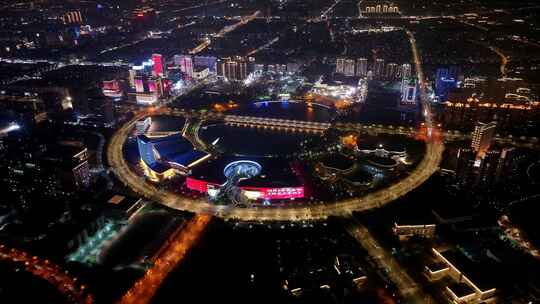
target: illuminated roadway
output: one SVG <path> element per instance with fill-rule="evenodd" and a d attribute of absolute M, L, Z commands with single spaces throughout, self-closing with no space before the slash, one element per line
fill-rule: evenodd
<path fill-rule="evenodd" d="M 402 196 L 420 185 L 432 175 L 438 168 L 443 150 L 443 144 L 428 139 L 426 146 L 426 155 L 410 175 L 386 188 L 373 192 L 361 197 L 321 205 L 296 207 L 292 206 L 280 208 L 238 208 L 230 206 L 219 206 L 211 204 L 205 199 L 196 199 L 179 196 L 173 193 L 158 189 L 143 178 L 131 170 L 124 157 L 122 146 L 131 132 L 137 120 L 154 113 L 150 112 L 140 112 L 134 118 L 119 129 L 111 139 L 107 153 L 109 163 L 119 180 L 139 194 L 151 200 L 159 202 L 172 208 L 200 213 L 213 214 L 225 218 L 252 221 L 285 221 L 323 219 L 333 215 L 348 215 L 355 211 L 361 211 L 380 207 Z M 165 109 L 157 111 L 162 113 L 169 112 Z"/>
<path fill-rule="evenodd" d="M 209 203 L 205 198 L 196 199 L 180 196 L 174 193 L 158 189 L 136 173 L 132 171 L 124 158 L 123 149 L 124 143 L 130 134 L 137 120 L 149 115 L 158 114 L 152 110 L 139 112 L 134 118 L 124 125 L 112 136 L 107 153 L 109 164 L 120 181 L 137 193 L 149 199 L 163 204 L 171 208 L 199 213 L 212 214 L 223 218 L 248 221 L 290 221 L 324 219 L 330 216 L 348 216 L 354 211 L 362 211 L 383 206 L 401 197 L 422 184 L 439 168 L 444 148 L 438 132 L 434 127 L 430 103 L 428 97 L 420 57 L 413 34 L 407 30 L 413 53 L 413 57 L 419 81 L 420 95 L 426 127 L 426 151 L 424 157 L 408 176 L 387 187 L 360 197 L 346 199 L 336 202 L 328 202 L 323 204 L 310 206 L 290 206 L 275 208 L 256 207 L 252 208 L 240 208 L 232 206 L 220 206 Z M 166 109 L 158 109 L 157 112 L 166 113 L 171 111 Z"/>
<path fill-rule="evenodd" d="M 215 36 L 215 37 L 220 38 L 242 26 L 245 25 L 254 20 L 259 16 L 260 12 L 261 11 L 257 11 L 252 14 L 248 16 L 244 17 L 242 17 L 240 21 L 234 24 L 225 27 L 218 32 Z M 199 53 L 208 47 L 211 43 L 211 39 L 207 38 L 188 53 L 193 55 Z"/>
<path fill-rule="evenodd" d="M 77 278 L 74 278 L 69 275 L 67 271 L 63 270 L 57 265 L 47 260 L 44 260 L 20 250 L 6 247 L 5 245 L 0 245 L 0 261 L 8 261 L 14 263 L 20 263 L 24 266 L 25 270 L 29 272 L 33 275 L 46 281 L 57 288 L 69 301 L 71 303 L 80 303 L 89 304 L 94 302 L 92 295 L 86 292 L 86 287 L 78 282 Z"/>
<path fill-rule="evenodd" d="M 405 303 L 417 304 L 424 303 L 435 303 L 434 299 L 428 294 L 424 293 L 421 287 L 410 277 L 406 271 L 386 249 L 380 246 L 370 231 L 353 217 L 345 219 L 347 232 L 357 240 L 373 259 L 377 266 L 383 270 L 391 281 L 395 284 L 403 298 Z M 420 57 L 413 34 L 407 31 L 413 52 L 413 56 L 420 85 L 420 97 L 423 108 L 425 120 L 427 137 L 426 138 L 427 152 L 420 166 L 433 165 L 438 166 L 442 156 L 443 146 L 439 140 L 440 136 L 439 131 L 434 129 L 430 106 L 425 83 Z M 421 168 L 412 172 L 421 175 L 431 172 L 432 168 Z M 415 186 L 414 180 L 407 186 Z M 433 164 L 429 159 L 437 162 Z"/>
<path fill-rule="evenodd" d="M 424 293 L 420 286 L 415 282 L 399 264 L 392 254 L 382 247 L 371 234 L 369 230 L 354 218 L 350 216 L 350 218 L 345 219 L 345 227 L 348 233 L 357 240 L 360 245 L 369 253 L 376 265 L 386 273 L 391 281 L 395 283 L 400 293 L 405 299 L 405 303 L 413 304 L 430 303 L 436 303 L 432 297 L 428 294 Z"/>
<path fill-rule="evenodd" d="M 147 271 L 142 278 L 137 281 L 120 300 L 118 304 L 142 304 L 149 303 L 169 273 L 175 269 L 184 259 L 189 251 L 196 243 L 200 238 L 210 222 L 212 216 L 204 215 L 195 215 L 185 226 L 181 226 L 169 239 L 160 250 L 159 254 L 152 268 Z"/>

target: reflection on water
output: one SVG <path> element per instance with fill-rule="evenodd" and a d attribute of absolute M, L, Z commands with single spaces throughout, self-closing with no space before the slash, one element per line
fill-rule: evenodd
<path fill-rule="evenodd" d="M 309 106 L 303 102 L 291 101 L 263 101 L 250 104 L 249 106 L 243 107 L 229 112 L 227 113 L 238 115 L 263 117 L 267 117 L 284 119 L 297 120 L 320 122 L 329 122 L 336 115 L 335 110 L 325 106 L 316 104 Z"/>

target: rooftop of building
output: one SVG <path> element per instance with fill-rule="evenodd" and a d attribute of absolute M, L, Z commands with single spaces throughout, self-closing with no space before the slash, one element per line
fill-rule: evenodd
<path fill-rule="evenodd" d="M 248 179 L 240 181 L 239 186 L 250 187 L 297 187 L 303 185 L 294 173 L 289 161 L 279 158 L 272 159 L 268 158 L 260 158 L 254 157 L 249 159 L 260 164 L 262 168 L 261 172 L 258 176 Z M 202 164 L 193 170 L 192 177 L 198 179 L 217 184 L 222 184 L 227 180 L 223 172 L 226 165 L 234 161 L 243 160 L 247 159 L 244 157 L 223 157 Z"/>
<path fill-rule="evenodd" d="M 455 282 L 451 284 L 448 287 L 456 296 L 460 298 L 471 294 L 474 293 L 474 289 L 468 285 L 464 283 L 460 282 Z"/>
<path fill-rule="evenodd" d="M 152 143 L 155 149 L 160 155 L 162 162 L 157 162 L 152 164 L 148 164 L 155 172 L 163 172 L 169 169 L 168 163 L 172 163 L 180 165 L 187 168 L 191 164 L 198 160 L 199 160 L 208 155 L 208 153 L 194 149 L 193 144 L 180 134 L 174 134 L 168 136 L 157 138 L 150 138 L 145 135 L 139 135 L 138 139 L 146 143 Z"/>
<path fill-rule="evenodd" d="M 479 288 L 484 291 L 494 288 L 496 285 L 494 281 L 497 276 L 496 273 L 497 267 L 493 267 L 493 265 L 487 265 L 488 263 L 470 259 L 460 251 L 456 250 L 448 250 L 441 253 L 444 257 Z"/>

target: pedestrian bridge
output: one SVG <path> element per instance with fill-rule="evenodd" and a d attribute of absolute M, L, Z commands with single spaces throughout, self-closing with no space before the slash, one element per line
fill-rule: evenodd
<path fill-rule="evenodd" d="M 332 125 L 329 123 L 317 122 L 296 120 L 260 117 L 231 115 L 227 115 L 223 118 L 226 125 L 238 127 L 249 127 L 262 129 L 275 130 L 312 133 L 319 134 L 323 134 Z"/>

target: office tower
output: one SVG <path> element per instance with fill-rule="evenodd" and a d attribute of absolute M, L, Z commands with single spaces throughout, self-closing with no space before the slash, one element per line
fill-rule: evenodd
<path fill-rule="evenodd" d="M 457 88 L 457 84 L 458 70 L 454 66 L 450 68 L 441 68 L 437 69 L 436 76 L 436 92 L 435 92 L 440 102 L 446 102 L 448 98 L 449 93 L 453 90 Z"/>
<path fill-rule="evenodd" d="M 346 59 L 344 65 L 344 70 L 343 74 L 350 77 L 353 76 L 355 76 L 355 60 L 351 59 Z"/>
<path fill-rule="evenodd" d="M 336 73 L 343 74 L 344 74 L 345 60 L 344 58 L 337 58 L 336 61 Z"/>
<path fill-rule="evenodd" d="M 401 66 L 401 77 L 404 78 L 411 78 L 412 74 L 412 69 L 411 64 L 406 63 Z"/>
<path fill-rule="evenodd" d="M 477 153 L 477 159 L 483 158 L 488 151 L 491 145 L 493 139 L 495 135 L 496 127 L 496 121 L 491 121 L 493 122 L 487 123 L 477 122 L 474 130 L 472 136 L 471 148 Z"/>
<path fill-rule="evenodd" d="M 83 19 L 80 11 L 69 11 L 71 12 L 66 12 L 61 18 L 64 24 L 81 24 L 83 23 Z"/>
<path fill-rule="evenodd" d="M 148 80 L 148 91 L 151 93 L 155 93 L 157 97 L 161 97 L 163 94 L 163 83 L 161 78 L 153 78 Z"/>
<path fill-rule="evenodd" d="M 367 58 L 358 58 L 356 64 L 356 76 L 361 77 L 366 77 L 368 72 L 368 62 Z"/>
<path fill-rule="evenodd" d="M 444 102 L 448 101 L 448 97 L 451 92 L 457 88 L 457 80 L 453 78 L 439 78 L 441 79 L 437 79 L 436 86 L 436 95 L 438 99 L 440 102 Z"/>
<path fill-rule="evenodd" d="M 73 167 L 72 172 L 74 185 L 78 188 L 87 188 L 90 184 L 90 178 L 91 178 L 88 161 L 88 152 L 86 147 L 83 147 L 80 151 L 73 155 L 72 160 Z"/>
<path fill-rule="evenodd" d="M 179 64 L 181 72 L 190 80 L 193 76 L 193 69 L 194 71 L 193 64 L 193 60 L 191 56 L 189 55 L 181 55 L 179 59 Z"/>
<path fill-rule="evenodd" d="M 164 68 L 163 59 L 161 54 L 153 54 L 152 56 L 153 66 L 152 75 L 155 76 L 164 76 Z"/>
<path fill-rule="evenodd" d="M 389 63 L 386 65 L 385 78 L 387 80 L 393 80 L 397 78 L 398 70 L 398 65 L 395 63 Z"/>
<path fill-rule="evenodd" d="M 249 75 L 248 64 L 244 58 L 238 57 L 233 58 L 226 58 L 218 64 L 218 75 L 224 77 L 229 80 L 244 80 Z M 269 64 L 268 69 L 270 73 L 271 67 Z M 276 72 L 275 65 L 274 67 L 274 72 Z"/>
<path fill-rule="evenodd" d="M 132 69 L 130 69 L 128 73 L 129 73 L 128 77 L 129 85 L 131 88 L 135 87 L 135 78 L 137 73 L 136 70 Z"/>
<path fill-rule="evenodd" d="M 141 93 L 144 92 L 144 82 L 143 77 L 139 76 L 138 76 L 136 77 L 135 78 L 135 90 L 137 93 Z"/>
<path fill-rule="evenodd" d="M 416 80 L 405 78 L 402 79 L 401 92 L 402 97 L 401 99 L 401 103 L 404 104 L 416 104 L 417 88 Z"/>
<path fill-rule="evenodd" d="M 384 70 L 385 64 L 384 59 L 378 58 L 380 59 L 376 59 L 376 60 L 373 67 L 373 72 L 375 79 L 380 79 L 382 78 L 384 74 Z"/>

